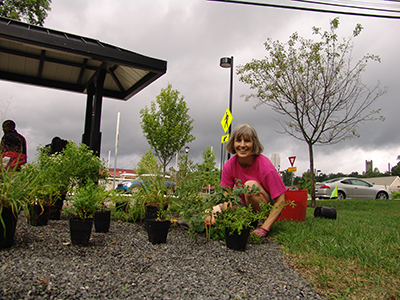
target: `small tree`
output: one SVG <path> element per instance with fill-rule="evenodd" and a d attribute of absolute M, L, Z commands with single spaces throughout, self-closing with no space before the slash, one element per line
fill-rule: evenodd
<path fill-rule="evenodd" d="M 400 162 L 398 162 L 396 166 L 391 169 L 391 172 L 393 176 L 400 176 Z"/>
<path fill-rule="evenodd" d="M 158 158 L 163 168 L 164 175 L 167 166 L 179 150 L 196 138 L 190 133 L 193 128 L 192 124 L 194 120 L 188 115 L 189 108 L 187 108 L 184 97 L 179 95 L 179 91 L 172 89 L 172 85 L 168 84 L 167 88 L 161 90 L 161 93 L 157 96 L 156 101 L 152 101 L 150 108 L 146 107 L 141 110 L 140 113 L 142 119 L 141 126 L 145 137 Z"/>
<path fill-rule="evenodd" d="M 51 11 L 50 5 L 52 0 L 32 0 L 28 1 L 14 0 L 2 0 L 0 3 L 0 15 L 2 16 L 21 21 L 24 21 L 29 23 L 35 25 L 43 26 L 44 21 L 48 14 L 47 11 Z"/>
<path fill-rule="evenodd" d="M 220 180 L 220 176 L 219 171 L 216 165 L 216 153 L 212 148 L 212 147 L 208 145 L 203 151 L 202 155 L 203 161 L 198 167 L 198 173 L 203 186 L 214 186 L 218 185 Z"/>
<path fill-rule="evenodd" d="M 313 27 L 313 33 L 321 36 L 321 41 L 317 42 L 299 37 L 297 33 L 293 34 L 286 44 L 268 39 L 264 44 L 270 58 L 258 60 L 253 59 L 251 62 L 239 67 L 237 72 L 240 76 L 240 81 L 250 84 L 251 89 L 258 91 L 246 97 L 246 101 L 253 97 L 259 101 L 258 105 L 265 104 L 286 117 L 280 122 L 285 132 L 297 139 L 307 142 L 309 153 L 311 176 L 311 188 L 312 206 L 315 206 L 314 146 L 315 145 L 334 144 L 347 139 L 358 137 L 357 126 L 371 120 L 377 120 L 375 116 L 380 110 L 368 111 L 369 107 L 386 91 L 381 91 L 379 84 L 372 89 L 361 82 L 361 74 L 365 69 L 368 61 L 380 61 L 379 57 L 368 53 L 353 65 L 351 56 L 353 47 L 352 39 L 361 33 L 362 26 L 357 23 L 352 36 L 339 42 L 335 32 L 339 24 L 340 19 L 336 18 L 330 22 L 330 31 L 322 32 L 320 28 Z"/>
<path fill-rule="evenodd" d="M 158 169 L 159 171 L 158 163 L 157 159 L 150 150 L 146 152 L 138 163 L 135 171 L 140 175 L 145 174 L 149 174 L 153 172 Z"/>

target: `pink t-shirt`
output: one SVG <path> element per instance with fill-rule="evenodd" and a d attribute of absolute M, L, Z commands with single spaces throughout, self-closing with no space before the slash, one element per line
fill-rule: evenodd
<path fill-rule="evenodd" d="M 221 186 L 233 188 L 238 178 L 242 184 L 249 180 L 254 180 L 260 183 L 269 194 L 271 199 L 275 199 L 285 192 L 286 188 L 282 180 L 277 171 L 269 159 L 263 155 L 256 156 L 252 164 L 249 168 L 244 168 L 240 166 L 237 155 L 235 155 L 224 164 L 222 172 Z M 245 197 L 241 197 L 243 202 Z"/>

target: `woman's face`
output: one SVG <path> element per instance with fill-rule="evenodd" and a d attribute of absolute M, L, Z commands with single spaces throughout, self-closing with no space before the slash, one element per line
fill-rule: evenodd
<path fill-rule="evenodd" d="M 239 158 L 244 158 L 248 157 L 252 155 L 253 147 L 253 142 L 251 138 L 247 136 L 243 135 L 239 137 L 236 137 L 234 145 L 235 151 Z"/>

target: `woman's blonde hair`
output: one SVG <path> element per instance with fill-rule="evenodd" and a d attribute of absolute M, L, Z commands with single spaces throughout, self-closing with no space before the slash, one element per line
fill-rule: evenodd
<path fill-rule="evenodd" d="M 225 146 L 225 150 L 232 154 L 236 154 L 234 145 L 235 141 L 235 140 L 239 138 L 239 139 L 243 136 L 250 138 L 253 142 L 253 149 L 251 154 L 254 155 L 258 155 L 262 153 L 264 149 L 263 145 L 260 143 L 256 130 L 250 125 L 246 123 L 241 123 L 234 128 L 233 131 L 230 136 L 228 141 Z"/>

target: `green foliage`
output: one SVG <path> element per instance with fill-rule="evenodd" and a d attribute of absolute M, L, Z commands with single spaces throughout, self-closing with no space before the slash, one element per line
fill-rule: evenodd
<path fill-rule="evenodd" d="M 107 171 L 104 162 L 98 157 L 84 144 L 78 145 L 70 140 L 65 149 L 61 152 L 50 155 L 48 147 L 39 147 L 36 159 L 31 163 L 24 165 L 24 172 L 37 178 L 37 184 L 32 192 L 40 203 L 53 204 L 58 199 L 67 193 L 68 188 L 72 188 L 85 185 L 89 181 L 95 182 L 106 177 Z"/>
<path fill-rule="evenodd" d="M 399 161 L 396 166 L 391 169 L 391 172 L 393 176 L 400 176 L 400 161 Z"/>
<path fill-rule="evenodd" d="M 15 0 L 2 0 L 0 3 L 0 16 L 7 17 L 13 19 L 30 23 L 30 24 L 43 26 L 44 21 L 48 14 L 47 11 L 51 11 L 50 5 L 52 0 L 31 0 L 27 1 Z"/>
<path fill-rule="evenodd" d="M 163 168 L 164 175 L 166 171 L 166 167 L 179 150 L 183 148 L 187 142 L 188 144 L 195 139 L 191 132 L 193 128 L 192 124 L 194 120 L 188 115 L 189 108 L 187 108 L 184 98 L 177 90 L 172 89 L 172 85 L 168 84 L 167 88 L 162 89 L 156 100 L 152 102 L 150 108 L 146 107 L 140 111 L 141 119 L 141 125 L 143 133 L 148 142 L 158 158 Z"/>
<path fill-rule="evenodd" d="M 286 187 L 287 186 L 291 186 L 294 181 L 294 176 L 295 178 L 294 172 L 289 172 L 286 170 L 284 170 L 282 174 L 282 179 Z"/>
<path fill-rule="evenodd" d="M 13 212 L 16 217 L 20 211 L 23 210 L 25 211 L 26 215 L 29 215 L 29 207 L 30 203 L 34 201 L 34 196 L 32 191 L 37 183 L 37 176 L 32 173 L 24 171 L 24 167 L 23 165 L 20 172 L 13 172 L 10 170 L 5 169 L 1 167 L 0 170 L 0 221 L 4 229 L 5 225 L 1 215 L 4 207 L 10 208 Z"/>
<path fill-rule="evenodd" d="M 71 201 L 73 209 L 68 208 L 64 209 L 65 213 L 75 216 L 81 219 L 85 219 L 93 217 L 94 213 L 101 207 L 101 203 L 107 198 L 109 194 L 104 187 L 97 184 L 89 180 L 86 184 L 78 187 L 72 190 L 73 194 L 69 195 L 69 200 Z"/>
<path fill-rule="evenodd" d="M 212 148 L 212 147 L 208 145 L 203 151 L 202 154 L 203 161 L 198 167 L 197 172 L 198 178 L 201 182 L 202 186 L 215 186 L 219 185 L 220 179 L 220 174 L 218 169 L 216 165 L 216 153 Z"/>
<path fill-rule="evenodd" d="M 301 189 L 306 190 L 304 189 L 308 190 L 308 193 L 311 193 L 311 178 L 309 170 L 308 172 L 304 172 L 302 177 L 299 179 L 298 184 L 300 188 Z"/>
<path fill-rule="evenodd" d="M 266 219 L 273 207 L 270 203 L 260 203 L 260 212 L 254 211 L 251 205 L 245 206 L 242 203 L 239 196 L 246 193 L 248 194 L 259 193 L 259 189 L 254 185 L 250 188 L 244 187 L 238 180 L 238 186 L 235 186 L 232 190 L 224 188 L 218 189 L 213 196 L 224 199 L 223 201 L 228 203 L 228 208 L 217 214 L 216 223 L 224 228 L 230 228 L 231 232 L 236 231 L 240 234 L 243 229 L 250 227 L 252 223 L 261 219 Z"/>
<path fill-rule="evenodd" d="M 138 162 L 137 167 L 135 170 L 139 175 L 146 174 L 151 174 L 152 171 L 153 173 L 153 170 L 158 170 L 159 168 L 157 159 L 149 149 L 143 156 L 142 156 L 140 161 Z"/>
<path fill-rule="evenodd" d="M 97 182 L 101 179 L 105 179 L 108 173 L 105 162 L 94 154 L 93 150 L 90 150 L 88 146 L 84 144 L 79 144 L 69 141 L 65 149 L 60 153 L 51 155 L 57 155 L 61 160 L 61 167 L 64 174 L 69 176 L 69 186 L 80 186 L 85 185 L 89 181 Z"/>
<path fill-rule="evenodd" d="M 395 199 L 400 199 L 400 192 L 392 192 L 392 198 Z"/>
<path fill-rule="evenodd" d="M 201 187 L 201 183 L 195 179 L 189 180 L 179 185 L 176 191 L 176 197 L 171 207 L 171 211 L 175 213 L 184 221 L 189 225 L 188 231 L 191 236 L 195 238 L 197 234 L 205 230 L 205 211 L 212 209 L 214 203 L 208 195 L 200 193 Z"/>

